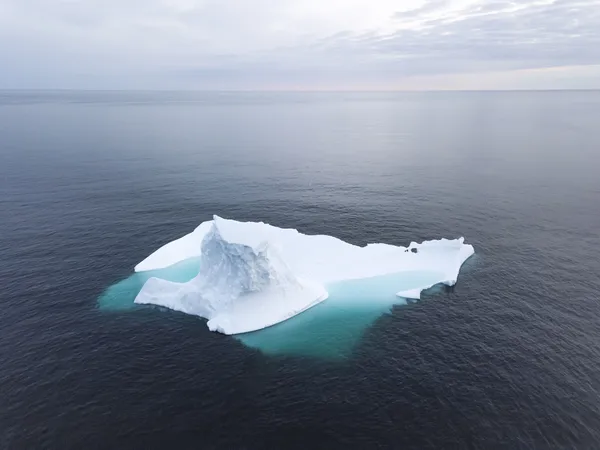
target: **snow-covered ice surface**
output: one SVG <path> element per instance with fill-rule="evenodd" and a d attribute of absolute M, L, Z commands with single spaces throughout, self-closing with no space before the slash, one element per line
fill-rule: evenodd
<path fill-rule="evenodd" d="M 136 303 L 158 305 L 206 318 L 210 329 L 227 334 L 245 333 L 278 324 L 326 300 L 330 289 L 338 290 L 352 280 L 395 280 L 395 282 L 380 282 L 380 287 L 400 290 L 392 292 L 399 297 L 417 299 L 423 290 L 440 283 L 450 286 L 455 284 L 462 264 L 474 253 L 473 247 L 464 243 L 464 239 L 427 241 L 420 244 L 413 242 L 407 247 L 378 244 L 359 247 L 330 236 L 300 234 L 297 230 L 278 228 L 264 223 L 244 222 L 223 219 L 215 216 L 213 220 L 204 222 L 191 233 L 160 248 L 135 267 L 135 272 L 159 271 L 190 260 L 199 260 L 199 274 L 187 282 L 176 282 L 156 277 L 149 278 L 135 299 Z M 369 296 L 343 296 L 337 293 L 335 303 L 346 297 L 347 306 L 361 306 Z M 361 282 L 363 286 L 374 284 Z M 397 297 L 396 303 L 404 302 Z"/>
<path fill-rule="evenodd" d="M 172 309 L 206 318 L 210 329 L 227 334 L 239 334 L 268 327 L 294 316 L 327 298 L 327 292 L 321 284 L 297 277 L 287 265 L 279 252 L 277 240 L 273 240 L 264 225 L 235 222 L 215 217 L 210 226 L 200 226 L 198 230 L 203 234 L 199 247 L 200 271 L 194 279 L 185 283 L 178 283 L 154 277 L 148 280 L 136 298 L 135 303 L 161 305 Z M 166 246 L 170 261 L 178 255 Z M 187 247 L 182 254 L 183 258 L 190 258 Z M 182 240 L 178 240 L 176 245 L 181 246 Z"/>

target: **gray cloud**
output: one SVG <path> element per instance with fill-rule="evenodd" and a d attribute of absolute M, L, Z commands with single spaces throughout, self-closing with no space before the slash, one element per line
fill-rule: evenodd
<path fill-rule="evenodd" d="M 396 31 L 343 29 L 344 19 L 334 33 L 319 32 L 320 20 L 309 21 L 291 8 L 298 3 L 287 0 L 223 1 L 145 0 L 99 0 L 50 2 L 37 0 L 0 0 L 0 59 L 6 63 L 0 75 L 0 86 L 81 87 L 144 87 L 251 88 L 331 86 L 342 83 L 348 86 L 376 86 L 408 78 L 496 72 L 569 66 L 600 65 L 600 6 L 596 0 L 512 1 L 481 1 L 459 8 L 450 0 L 431 0 L 409 11 L 390 13 L 390 22 L 396 25 Z"/>
<path fill-rule="evenodd" d="M 600 7 L 596 1 L 558 0 L 550 4 L 522 3 L 517 11 L 513 2 L 497 2 L 467 9 L 452 16 L 428 20 L 418 29 L 409 29 L 383 36 L 336 36 L 329 42 L 322 42 L 322 58 L 340 58 L 343 54 L 347 61 L 370 63 L 379 69 L 402 75 L 428 74 L 491 70 L 528 69 L 569 65 L 600 65 Z M 445 2 L 433 1 L 428 5 L 441 7 Z M 428 13 L 433 11 L 424 7 L 419 9 Z"/>

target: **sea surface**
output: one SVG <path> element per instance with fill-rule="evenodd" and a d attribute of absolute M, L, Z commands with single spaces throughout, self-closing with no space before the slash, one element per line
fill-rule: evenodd
<path fill-rule="evenodd" d="M 295 93 L 103 92 L 0 92 L 0 450 L 9 449 L 545 449 L 600 449 L 600 92 Z M 133 276 L 133 267 L 160 246 L 187 233 L 214 214 L 238 220 L 262 221 L 310 234 L 329 234 L 358 245 L 377 242 L 401 245 L 428 239 L 465 237 L 477 252 L 463 267 L 454 289 L 431 288 L 420 301 L 353 310 L 342 307 L 344 297 L 376 295 L 386 281 L 336 290 L 327 311 L 315 308 L 277 327 L 238 338 L 210 332 L 203 319 L 160 308 L 132 304 L 143 280 Z M 182 267 L 177 276 L 193 276 L 193 267 Z"/>

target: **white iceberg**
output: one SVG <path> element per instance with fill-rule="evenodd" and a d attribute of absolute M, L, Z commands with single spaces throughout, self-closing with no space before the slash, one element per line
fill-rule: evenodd
<path fill-rule="evenodd" d="M 263 223 L 233 221 L 214 216 L 213 220 L 204 222 L 191 233 L 160 248 L 135 267 L 136 272 L 162 269 L 190 258 L 200 258 L 200 273 L 188 283 L 177 283 L 158 278 L 149 278 L 135 299 L 136 303 L 157 305 L 206 318 L 210 329 L 226 334 L 239 334 L 266 328 L 290 318 L 327 299 L 326 285 L 336 282 L 369 278 L 399 273 L 427 273 L 423 283 L 395 295 L 406 298 L 420 298 L 421 291 L 439 283 L 451 286 L 456 283 L 460 267 L 474 252 L 473 247 L 464 243 L 464 239 L 427 241 L 420 244 L 413 242 L 407 247 L 378 244 L 359 247 L 330 236 L 301 234 L 297 230 L 279 228 Z"/>

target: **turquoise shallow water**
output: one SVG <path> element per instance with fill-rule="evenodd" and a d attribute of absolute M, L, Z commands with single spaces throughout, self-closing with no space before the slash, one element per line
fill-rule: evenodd
<path fill-rule="evenodd" d="M 414 271 L 333 283 L 326 286 L 329 296 L 327 300 L 294 317 L 269 328 L 232 337 L 250 347 L 255 348 L 268 355 L 299 355 L 335 359 L 349 356 L 367 328 L 379 317 L 389 311 L 393 305 L 407 305 L 407 300 L 394 294 L 399 291 L 409 290 L 429 285 L 440 278 L 440 274 L 433 272 Z M 199 271 L 199 259 L 190 259 L 165 269 L 133 274 L 129 277 L 109 287 L 100 297 L 98 301 L 99 308 L 106 311 L 119 311 L 138 308 L 152 308 L 153 306 L 135 304 L 134 300 L 145 282 L 152 276 L 178 282 L 190 281 Z"/>
<path fill-rule="evenodd" d="M 98 300 L 98 305 L 100 309 L 107 310 L 124 310 L 143 307 L 134 303 L 135 298 L 147 280 L 152 277 L 156 277 L 175 282 L 185 282 L 190 280 L 198 274 L 199 268 L 199 259 L 189 259 L 164 269 L 144 272 L 134 272 L 131 276 L 116 283 L 107 288 L 102 294 Z"/>

